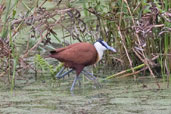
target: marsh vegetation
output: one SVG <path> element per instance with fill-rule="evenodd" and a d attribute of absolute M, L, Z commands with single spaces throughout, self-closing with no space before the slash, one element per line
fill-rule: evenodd
<path fill-rule="evenodd" d="M 110 105 L 115 105 L 116 108 L 119 107 L 117 102 L 125 98 L 111 100 L 110 94 L 116 97 L 117 87 L 112 92 L 109 92 L 111 86 L 119 86 L 128 88 L 123 91 L 135 91 L 128 86 L 124 85 L 125 84 L 122 80 L 137 80 L 142 79 L 139 83 L 143 86 L 135 86 L 140 88 L 138 91 L 147 91 L 141 88 L 147 88 L 154 94 L 155 94 L 156 89 L 167 89 L 162 91 L 165 98 L 169 97 L 164 93 L 168 90 L 170 78 L 171 64 L 171 4 L 169 0 L 88 0 L 0 0 L 0 81 L 0 85 L 2 91 L 6 91 L 1 99 L 8 95 L 7 91 L 12 91 L 16 94 L 27 94 L 27 90 L 31 89 L 24 89 L 33 85 L 35 91 L 29 91 L 35 93 L 34 97 L 40 95 L 36 95 L 36 88 L 39 84 L 45 86 L 48 81 L 49 86 L 38 90 L 38 94 L 43 94 L 43 89 L 52 88 L 53 95 L 46 95 L 48 96 L 55 99 L 54 95 L 63 92 L 66 94 L 62 89 L 67 91 L 67 86 L 70 81 L 56 80 L 55 75 L 62 66 L 55 59 L 46 58 L 50 50 L 68 45 L 77 42 L 95 42 L 98 38 L 102 38 L 109 44 L 117 49 L 117 53 L 115 54 L 108 52 L 105 54 L 103 60 L 96 65 L 88 68 L 93 74 L 99 78 L 101 83 L 105 85 L 110 84 L 101 90 L 95 90 L 94 94 L 98 91 L 97 96 L 105 97 L 109 97 L 109 99 L 93 99 L 93 101 L 87 101 L 87 104 L 98 105 L 94 102 L 108 103 L 107 108 L 111 109 Z M 155 104 L 157 98 L 147 95 L 141 99 L 144 100 L 148 100 L 149 98 L 153 98 Z M 115 85 L 112 79 L 117 80 L 122 77 L 121 82 L 121 85 Z M 89 88 L 86 92 L 79 90 L 81 96 L 87 96 L 83 94 L 89 93 Z M 10 103 L 5 102 L 0 106 L 5 107 L 11 105 Z M 47 104 L 41 107 L 52 109 L 57 107 L 51 107 Z M 165 108 L 160 110 L 168 110 L 169 104 L 162 108 Z M 137 109 L 135 113 L 146 113 Z M 157 86 L 152 89 L 149 89 L 149 85 Z M 15 93 L 22 87 L 23 92 Z M 17 107 L 22 107 L 15 102 L 13 105 Z M 67 107 L 60 105 L 61 107 L 70 109 L 71 104 Z M 80 112 L 84 113 L 85 109 L 80 108 Z M 147 81 L 146 78 L 148 78 L 148 84 L 141 83 Z M 83 103 L 86 99 L 82 99 L 79 103 Z M 85 103 L 81 105 L 89 108 Z M 59 92 L 56 88 L 62 88 Z M 138 97 L 132 95 L 132 99 Z M 38 102 L 46 102 L 44 101 L 35 100 Z M 123 96 L 129 97 L 125 93 Z M 103 95 L 103 89 L 106 89 Z M 25 100 L 23 104 L 28 103 Z M 69 99 L 72 97 L 65 96 Z M 93 113 L 92 110 L 87 112 Z M 148 106 L 151 102 L 147 102 Z M 126 109 L 128 113 L 132 113 Z M 45 93 L 49 94 L 47 90 Z M 30 104 L 30 97 L 28 101 Z M 62 84 L 64 88 L 60 86 Z M 130 87 L 133 87 L 133 83 Z M 61 101 L 62 103 L 67 101 Z M 144 108 L 146 110 L 146 104 Z M 95 107 L 96 110 L 99 107 Z M 135 101 L 133 104 L 138 102 Z"/>

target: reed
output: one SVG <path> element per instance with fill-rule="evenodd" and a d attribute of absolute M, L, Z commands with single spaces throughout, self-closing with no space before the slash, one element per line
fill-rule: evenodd
<path fill-rule="evenodd" d="M 117 48 L 117 54 L 114 54 L 107 52 L 104 57 L 105 61 L 102 60 L 93 70 L 96 74 L 101 69 L 100 65 L 103 65 L 112 67 L 113 71 L 117 70 L 117 72 L 127 71 L 129 69 L 128 75 L 132 75 L 137 76 L 139 72 L 149 70 L 150 74 L 146 71 L 145 75 L 151 75 L 156 78 L 157 74 L 162 75 L 164 81 L 167 80 L 169 84 L 171 64 L 170 61 L 171 47 L 169 13 L 168 11 L 171 6 L 169 0 L 158 1 L 154 0 L 150 2 L 147 0 L 134 0 L 130 1 L 126 0 L 110 0 L 106 1 L 98 0 L 89 0 L 79 1 L 79 8 L 77 2 L 70 2 L 66 3 L 63 1 L 56 3 L 58 5 L 48 9 L 45 3 L 50 2 L 53 4 L 55 2 L 46 0 L 41 1 L 37 0 L 31 8 L 26 2 L 22 1 L 21 3 L 17 0 L 14 3 L 10 0 L 6 1 L 2 0 L 6 7 L 5 12 L 0 8 L 1 19 L 4 26 L 3 26 L 1 34 L 1 41 L 3 38 L 3 48 L 7 47 L 8 53 L 7 55 L 3 50 L 0 54 L 8 61 L 7 65 L 0 69 L 2 71 L 1 75 L 9 74 L 9 79 L 13 89 L 15 77 L 19 74 L 18 68 L 23 68 L 23 71 L 30 69 L 35 70 L 33 63 L 39 64 L 39 68 L 43 72 L 45 72 L 44 68 L 48 69 L 52 74 L 56 71 L 51 70 L 55 67 L 49 65 L 46 59 L 42 59 L 44 53 L 48 52 L 52 47 L 55 48 L 60 45 L 62 46 L 77 42 L 93 42 L 100 37 L 102 38 L 110 45 Z M 27 28 L 30 33 L 25 42 L 23 42 L 24 47 L 22 51 L 17 50 L 17 40 L 21 38 L 22 34 L 19 34 Z M 17 9 L 17 5 L 22 5 L 25 9 L 27 13 L 20 13 Z M 160 67 L 162 69 L 156 73 L 156 67 Z M 135 69 L 142 65 L 144 65 L 142 69 Z M 118 74 L 117 73 L 115 74 L 111 74 L 111 78 Z M 0 64 L 5 64 L 1 58 Z M 37 58 L 29 61 L 26 61 L 31 58 Z M 13 72 L 11 78 L 10 72 Z M 18 16 L 19 13 L 21 17 Z"/>
<path fill-rule="evenodd" d="M 167 69 L 170 69 L 163 63 L 169 63 L 167 57 L 163 55 L 168 55 L 168 49 L 170 46 L 170 42 L 169 38 L 170 34 L 168 29 L 164 32 L 164 28 L 170 28 L 170 23 L 168 22 L 169 18 L 163 16 L 165 12 L 167 12 L 170 5 L 168 2 L 168 0 L 159 2 L 154 0 L 152 4 L 145 0 L 134 0 L 128 3 L 127 0 L 118 0 L 116 1 L 112 0 L 108 1 L 108 4 L 103 3 L 103 1 L 95 0 L 88 3 L 87 6 L 84 4 L 85 9 L 88 9 L 89 13 L 97 18 L 92 26 L 90 25 L 91 28 L 96 27 L 98 22 L 99 29 L 95 30 L 100 30 L 99 32 L 103 38 L 109 42 L 114 46 L 116 46 L 119 51 L 116 56 L 120 57 L 124 64 L 124 68 L 128 69 L 131 67 L 134 73 L 134 67 L 141 65 L 143 62 L 147 67 L 153 77 L 156 77 L 157 74 L 154 74 L 156 68 L 154 64 L 159 64 L 161 67 L 161 71 L 157 71 L 158 75 L 162 72 L 164 80 L 166 73 L 169 74 Z M 107 65 L 113 63 L 112 57 L 107 54 L 105 59 L 107 60 Z M 160 60 L 160 62 L 156 62 L 156 60 L 150 60 L 154 57 L 158 57 Z M 105 10 L 100 10 L 100 7 L 103 5 L 104 8 L 108 7 L 107 11 Z M 88 15 L 87 11 L 85 15 Z M 167 80 L 170 78 L 167 76 Z M 112 75 L 115 76 L 115 74 Z M 118 60 L 120 59 L 115 59 Z"/>

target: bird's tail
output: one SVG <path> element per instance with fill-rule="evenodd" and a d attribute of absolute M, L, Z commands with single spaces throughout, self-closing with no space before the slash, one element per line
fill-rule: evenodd
<path fill-rule="evenodd" d="M 50 51 L 50 55 L 48 56 L 52 57 L 52 58 L 57 56 L 57 54 L 66 49 L 64 48 L 60 48 L 55 50 Z"/>
<path fill-rule="evenodd" d="M 56 51 L 54 50 L 52 51 L 50 51 L 51 56 L 52 55 L 56 53 Z"/>
<path fill-rule="evenodd" d="M 54 57 L 56 53 L 56 51 L 54 50 L 52 51 L 50 51 L 49 57 L 55 58 Z"/>

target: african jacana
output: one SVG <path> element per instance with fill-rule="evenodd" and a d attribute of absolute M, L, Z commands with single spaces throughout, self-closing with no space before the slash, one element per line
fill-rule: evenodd
<path fill-rule="evenodd" d="M 63 48 L 59 48 L 55 50 L 51 51 L 50 52 L 50 57 L 54 58 L 64 63 L 64 67 L 57 73 L 56 77 L 60 78 L 63 77 L 68 74 L 74 70 L 76 71 L 76 76 L 74 80 L 70 90 L 72 91 L 74 87 L 76 82 L 78 79 L 81 72 L 83 71 L 84 74 L 86 74 L 87 77 L 92 80 L 95 80 L 95 77 L 90 73 L 84 70 L 84 67 L 95 64 L 96 63 L 102 59 L 103 53 L 106 50 L 110 50 L 114 52 L 116 52 L 116 51 L 113 47 L 109 46 L 106 42 L 100 39 L 99 39 L 93 45 L 89 43 L 84 43 L 86 42 L 72 44 Z M 62 74 L 62 73 L 66 67 L 72 68 L 69 71 Z M 87 76 L 90 75 L 91 77 Z"/>

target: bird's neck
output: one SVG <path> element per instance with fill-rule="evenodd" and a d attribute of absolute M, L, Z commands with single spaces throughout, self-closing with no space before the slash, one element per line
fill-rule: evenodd
<path fill-rule="evenodd" d="M 100 47 L 102 46 L 97 43 L 94 44 L 94 45 L 96 49 L 98 55 L 97 58 L 97 62 L 101 60 L 103 56 L 104 50 Z"/>
<path fill-rule="evenodd" d="M 103 51 L 96 49 L 98 54 L 98 58 L 97 62 L 101 60 L 103 56 Z"/>

